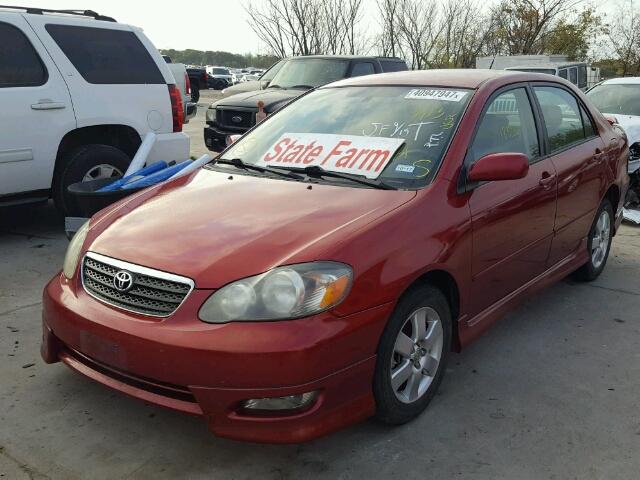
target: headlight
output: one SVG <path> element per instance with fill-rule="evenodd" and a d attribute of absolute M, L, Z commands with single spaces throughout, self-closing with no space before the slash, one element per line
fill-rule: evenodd
<path fill-rule="evenodd" d="M 211 107 L 207 109 L 206 114 L 206 121 L 208 122 L 212 122 L 215 120 L 216 114 L 216 109 Z"/>
<path fill-rule="evenodd" d="M 204 303 L 199 312 L 200 320 L 211 323 L 225 323 L 233 321 L 251 321 L 289 319 L 307 316 L 332 308 L 341 302 L 347 294 L 351 285 L 352 271 L 349 266 L 334 262 L 313 262 L 277 268 L 263 274 L 247 278 L 230 284 L 217 291 Z"/>
<path fill-rule="evenodd" d="M 89 221 L 86 221 L 82 226 L 75 234 L 71 240 L 64 259 L 63 268 L 63 272 L 66 278 L 71 279 L 73 276 L 77 267 L 82 247 L 88 233 Z"/>

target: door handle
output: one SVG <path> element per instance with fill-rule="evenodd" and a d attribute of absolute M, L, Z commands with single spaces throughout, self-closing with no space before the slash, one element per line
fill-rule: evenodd
<path fill-rule="evenodd" d="M 554 175 L 547 173 L 549 172 L 543 172 L 541 179 L 539 181 L 539 185 L 541 186 L 546 190 L 548 190 L 555 181 L 556 177 L 555 173 Z"/>
<path fill-rule="evenodd" d="M 602 161 L 604 156 L 604 152 L 599 148 L 596 148 L 595 153 L 592 158 L 590 162 L 591 163 L 598 164 Z"/>
<path fill-rule="evenodd" d="M 36 110 L 47 110 L 62 109 L 67 108 L 65 104 L 61 102 L 55 102 L 47 100 L 42 100 L 37 103 L 31 105 L 31 109 Z"/>

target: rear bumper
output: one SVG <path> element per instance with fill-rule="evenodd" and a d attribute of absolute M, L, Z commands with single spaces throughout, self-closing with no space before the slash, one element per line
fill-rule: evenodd
<path fill-rule="evenodd" d="M 133 397 L 161 406 L 203 417 L 212 432 L 219 436 L 248 441 L 275 443 L 296 443 L 312 439 L 371 416 L 375 410 L 372 386 L 377 341 L 392 307 L 387 305 L 339 319 L 327 313 L 296 321 L 247 324 L 210 325 L 190 319 L 208 293 L 195 290 L 174 316 L 162 321 L 145 321 L 95 301 L 81 290 L 77 292 L 60 276 L 51 281 L 44 294 L 42 357 L 48 363 L 61 361 L 74 370 L 96 381 Z M 255 415 L 242 409 L 241 402 L 249 399 L 295 395 L 313 391 L 318 393 L 316 400 L 304 411 Z"/>
<path fill-rule="evenodd" d="M 147 160 L 147 164 L 154 163 L 163 160 L 167 162 L 174 161 L 183 161 L 189 158 L 190 152 L 190 140 L 188 135 L 182 132 L 157 134 L 155 142 Z"/>

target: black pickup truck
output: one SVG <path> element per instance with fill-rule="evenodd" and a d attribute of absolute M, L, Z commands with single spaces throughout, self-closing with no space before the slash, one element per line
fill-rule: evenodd
<path fill-rule="evenodd" d="M 310 89 L 345 78 L 381 73 L 407 70 L 407 65 L 403 60 L 393 57 L 359 56 L 302 56 L 289 59 L 273 78 L 267 89 L 237 94 L 220 100 L 211 105 L 207 111 L 204 133 L 205 143 L 210 151 L 220 152 L 227 146 L 227 136 L 242 134 L 255 125 L 259 101 L 263 102 L 265 113 L 271 114 Z"/>
<path fill-rule="evenodd" d="M 190 80 L 192 101 L 197 103 L 200 97 L 200 89 L 208 89 L 208 76 L 206 71 L 204 68 L 192 67 L 187 67 L 186 70 Z"/>

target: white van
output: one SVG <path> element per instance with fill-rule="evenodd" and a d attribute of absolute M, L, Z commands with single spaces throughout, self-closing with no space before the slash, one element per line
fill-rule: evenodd
<path fill-rule="evenodd" d="M 67 186 L 75 182 L 120 175 L 125 171 L 146 132 L 157 133 L 157 140 L 148 162 L 182 160 L 189 157 L 189 138 L 182 130 L 184 115 L 181 97 L 172 74 L 160 54 L 139 28 L 121 24 L 92 11 L 69 11 L 14 7 L 0 7 L 0 179 L 0 205 L 42 200 L 52 196 L 62 212 L 66 210 Z"/>

